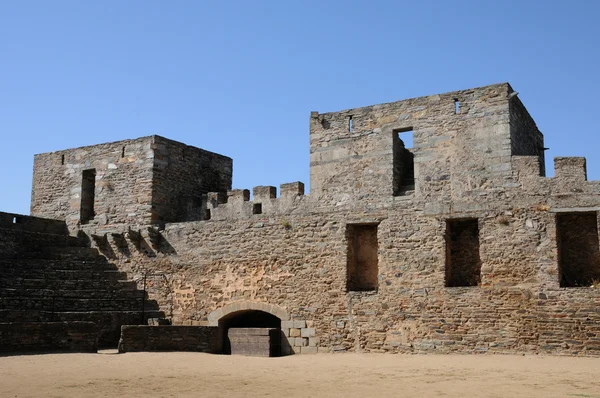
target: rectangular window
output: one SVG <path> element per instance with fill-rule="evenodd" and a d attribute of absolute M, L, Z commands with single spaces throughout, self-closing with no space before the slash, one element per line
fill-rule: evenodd
<path fill-rule="evenodd" d="M 414 163 L 414 155 L 410 150 L 413 144 L 413 133 L 412 128 L 394 130 L 393 135 L 393 196 L 399 196 L 413 193 L 415 188 Z"/>
<path fill-rule="evenodd" d="M 361 291 L 376 290 L 378 286 L 378 251 L 377 228 L 377 224 L 348 224 L 346 228 L 347 248 L 347 291 Z"/>
<path fill-rule="evenodd" d="M 94 169 L 83 170 L 82 177 L 81 196 L 80 219 L 82 224 L 87 224 L 91 220 L 93 220 L 95 215 L 94 211 L 95 189 L 95 184 L 96 170 Z"/>
<path fill-rule="evenodd" d="M 446 243 L 446 287 L 479 286 L 481 279 L 481 264 L 479 248 L 479 231 L 477 219 L 468 219 L 464 220 L 447 220 Z"/>
<path fill-rule="evenodd" d="M 596 212 L 557 214 L 556 219 L 556 226 L 559 268 L 559 279 L 561 287 L 579 287 L 590 286 L 596 281 L 600 281 L 600 256 L 597 219 Z"/>

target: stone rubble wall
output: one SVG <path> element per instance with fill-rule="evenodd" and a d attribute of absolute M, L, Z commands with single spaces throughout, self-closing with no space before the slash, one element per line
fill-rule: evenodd
<path fill-rule="evenodd" d="M 239 305 L 239 311 L 281 309 L 282 330 L 294 352 L 513 352 L 598 355 L 600 348 L 600 289 L 593 286 L 561 288 L 556 216 L 562 213 L 600 212 L 600 181 L 587 181 L 584 158 L 555 158 L 555 178 L 543 177 L 543 139 L 536 125 L 507 83 L 333 113 L 310 114 L 311 192 L 305 196 L 302 183 L 283 184 L 278 198 L 275 187 L 255 186 L 252 202 L 248 190 L 223 190 L 203 194 L 199 209 L 190 206 L 192 218 L 206 214 L 203 221 L 167 223 L 162 230 L 133 231 L 126 222 L 117 226 L 123 232 L 113 235 L 103 226 L 90 226 L 84 231 L 91 236 L 119 235 L 125 239 L 102 239 L 95 243 L 140 285 L 145 279 L 147 292 L 176 325 L 215 325 L 225 313 L 221 309 Z M 477 219 L 481 272 L 478 286 L 445 287 L 449 221 Z M 347 287 L 348 225 L 377 225 L 377 287 L 369 291 L 352 291 Z M 394 133 L 411 128 L 414 132 L 415 190 L 394 196 Z M 460 101 L 460 111 L 455 113 L 456 101 Z M 168 206 L 180 206 L 172 200 Z"/>
<path fill-rule="evenodd" d="M 420 217 L 399 212 L 362 217 L 331 213 L 327 222 L 319 216 L 295 217 L 256 217 L 256 221 L 210 221 L 167 225 L 162 238 L 172 252 L 151 259 L 133 258 L 122 264 L 134 274 L 142 269 L 165 274 L 149 291 L 176 324 L 200 324 L 208 322 L 210 313 L 222 307 L 242 300 L 274 304 L 287 309 L 292 319 L 282 322 L 282 328 L 294 352 L 368 351 L 373 352 L 547 352 L 591 355 L 597 350 L 596 340 L 600 334 L 600 290 L 589 287 L 566 289 L 559 286 L 555 234 L 555 215 L 547 210 L 515 210 L 470 215 L 480 217 L 481 286 L 459 288 L 445 288 L 445 220 L 441 217 Z M 346 287 L 346 223 L 378 221 L 379 241 L 379 288 L 371 292 L 347 292 Z"/>
<path fill-rule="evenodd" d="M 519 99 L 515 96 L 509 100 L 510 118 L 511 150 L 511 155 L 516 156 L 534 156 L 538 158 L 540 166 L 539 175 L 545 175 L 545 170 L 544 139 L 535 122 Z"/>
<path fill-rule="evenodd" d="M 431 201 L 444 201 L 475 197 L 484 200 L 493 195 L 494 189 L 505 187 L 504 177 L 510 174 L 511 141 L 509 104 L 508 93 L 513 91 L 507 83 L 491 86 L 413 99 L 332 113 L 312 112 L 310 122 L 310 180 L 311 194 L 318 195 L 323 203 L 345 202 L 352 206 L 355 200 L 374 200 L 391 197 L 393 193 L 393 132 L 410 129 L 414 130 L 414 144 L 411 150 L 414 154 L 415 196 Z M 455 99 L 460 101 L 460 112 L 455 114 Z M 352 132 L 348 127 L 348 120 L 351 115 L 353 123 Z"/>
<path fill-rule="evenodd" d="M 202 196 L 211 191 L 226 191 L 231 189 L 232 163 L 230 158 L 197 148 L 191 147 L 156 135 L 146 137 L 35 155 L 31 210 L 32 215 L 65 220 L 72 231 L 76 231 L 81 225 L 82 173 L 86 170 L 95 169 L 94 210 L 95 216 L 87 224 L 98 226 L 125 224 L 162 224 L 169 222 L 204 219 L 206 205 Z"/>
<path fill-rule="evenodd" d="M 232 160 L 227 157 L 160 137 L 156 135 L 153 147 L 155 153 L 153 181 L 153 213 L 156 219 L 162 223 L 199 220 L 205 219 L 206 204 L 203 195 L 209 192 L 224 192 L 231 189 L 232 179 Z"/>
<path fill-rule="evenodd" d="M 96 216 L 92 222 L 97 224 L 132 223 L 151 223 L 152 187 L 154 156 L 152 148 L 153 136 L 115 142 L 35 155 L 31 208 L 32 215 L 65 220 L 71 229 L 77 225 L 80 219 L 82 171 L 96 168 L 95 195 L 94 208 Z"/>

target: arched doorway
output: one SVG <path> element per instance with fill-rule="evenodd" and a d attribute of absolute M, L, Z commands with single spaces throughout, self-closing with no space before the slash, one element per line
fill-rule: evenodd
<path fill-rule="evenodd" d="M 238 311 L 232 312 L 220 318 L 218 322 L 221 351 L 224 354 L 232 354 L 232 343 L 235 351 L 249 355 L 281 356 L 281 319 L 274 315 L 264 311 L 258 310 L 247 309 Z"/>
<path fill-rule="evenodd" d="M 290 316 L 286 309 L 277 305 L 263 302 L 249 301 L 236 301 L 216 309 L 208 315 L 209 326 L 219 326 L 219 346 L 221 352 L 227 352 L 227 338 L 228 332 L 232 327 L 236 328 L 243 327 L 247 328 L 256 327 L 265 327 L 275 329 L 279 334 L 279 338 L 274 340 L 275 342 L 280 341 L 284 348 L 282 352 L 283 355 L 289 355 L 293 353 L 288 340 L 281 331 L 281 321 L 290 321 Z"/>

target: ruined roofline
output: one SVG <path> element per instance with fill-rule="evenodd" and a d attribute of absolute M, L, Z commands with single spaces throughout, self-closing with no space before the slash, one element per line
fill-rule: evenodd
<path fill-rule="evenodd" d="M 120 144 L 125 145 L 143 142 L 147 140 L 152 140 L 152 144 L 158 141 L 165 141 L 169 143 L 184 147 L 194 148 L 196 150 L 215 155 L 231 160 L 233 159 L 228 156 L 191 145 L 186 144 L 182 142 L 167 138 L 160 135 L 154 134 L 136 138 L 119 140 L 96 144 L 87 145 L 63 149 L 55 151 L 45 152 L 34 154 L 34 157 L 43 155 L 58 154 L 65 153 L 77 150 L 81 150 L 101 147 L 102 146 L 112 146 Z"/>
<path fill-rule="evenodd" d="M 510 93 L 515 92 L 509 82 L 503 82 L 494 84 L 476 87 L 460 90 L 448 92 L 415 97 L 402 99 L 401 100 L 381 103 L 352 108 L 336 111 L 332 111 L 323 113 L 319 113 L 319 111 L 312 111 L 310 116 L 325 116 L 343 113 L 360 112 L 376 106 L 385 106 L 409 101 L 422 100 L 437 96 L 448 96 L 446 97 L 458 96 L 464 93 L 476 90 L 480 90 L 490 88 L 502 87 L 503 86 L 507 87 L 507 92 Z"/>

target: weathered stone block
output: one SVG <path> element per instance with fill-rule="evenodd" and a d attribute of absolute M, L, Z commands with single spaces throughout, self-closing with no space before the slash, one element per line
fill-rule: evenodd
<path fill-rule="evenodd" d="M 302 328 L 301 331 L 301 336 L 304 337 L 314 337 L 315 335 L 315 329 L 313 328 Z"/>
<path fill-rule="evenodd" d="M 306 321 L 304 320 L 294 320 L 294 328 L 302 328 L 306 327 Z"/>
<path fill-rule="evenodd" d="M 298 337 L 294 339 L 294 343 L 293 346 L 297 347 L 301 347 L 309 345 L 308 344 L 308 339 L 306 338 Z"/>
<path fill-rule="evenodd" d="M 283 321 L 282 319 L 281 324 L 281 328 L 283 329 L 287 329 L 294 328 L 294 322 L 293 320 L 289 320 Z"/>

